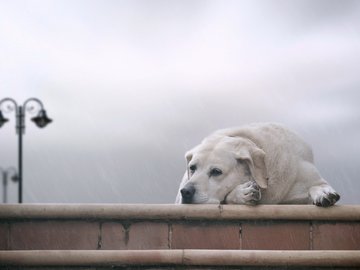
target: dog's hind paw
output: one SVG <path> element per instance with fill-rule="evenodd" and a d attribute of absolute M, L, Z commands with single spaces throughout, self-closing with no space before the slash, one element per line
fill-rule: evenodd
<path fill-rule="evenodd" d="M 322 186 L 311 187 L 310 194 L 313 200 L 313 204 L 317 206 L 324 207 L 328 207 L 334 205 L 340 199 L 340 195 L 330 186 L 326 185 L 322 185 Z"/>

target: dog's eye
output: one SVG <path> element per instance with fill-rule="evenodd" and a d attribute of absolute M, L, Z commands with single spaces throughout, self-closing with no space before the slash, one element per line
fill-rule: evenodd
<path fill-rule="evenodd" d="M 191 173 L 194 173 L 195 172 L 197 168 L 196 165 L 191 165 L 189 168 Z"/>
<path fill-rule="evenodd" d="M 218 176 L 222 174 L 222 171 L 220 169 L 216 168 L 212 169 L 210 172 L 210 176 Z"/>

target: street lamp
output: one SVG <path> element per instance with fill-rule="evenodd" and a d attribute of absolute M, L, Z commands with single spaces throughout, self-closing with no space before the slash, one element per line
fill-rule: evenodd
<path fill-rule="evenodd" d="M 40 128 L 42 128 L 53 121 L 47 117 L 43 104 L 39 99 L 35 98 L 30 98 L 25 101 L 22 106 L 18 106 L 15 100 L 9 98 L 5 98 L 0 101 L 0 127 L 8 121 L 3 115 L 2 108 L 4 108 L 4 113 L 14 111 L 16 115 L 16 132 L 18 136 L 18 182 L 19 180 L 18 189 L 18 202 L 22 204 L 22 182 L 23 178 L 22 163 L 22 137 L 25 132 L 25 115 L 26 111 L 32 114 L 38 112 L 37 116 L 30 119 Z M 39 108 L 32 106 L 27 106 L 32 103 L 38 104 Z"/>
<path fill-rule="evenodd" d="M 4 169 L 0 167 L 0 172 L 2 176 L 3 184 L 3 203 L 7 203 L 7 193 L 8 177 L 11 176 L 11 178 L 10 178 L 13 182 L 17 182 L 18 180 L 18 176 L 15 168 L 14 167 L 10 167 L 6 169 Z"/>

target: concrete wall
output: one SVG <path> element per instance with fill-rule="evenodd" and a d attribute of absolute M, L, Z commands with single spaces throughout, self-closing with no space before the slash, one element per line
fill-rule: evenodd
<path fill-rule="evenodd" d="M 233 258 L 250 258 L 260 256 L 260 261 L 266 257 L 276 261 L 272 256 L 278 256 L 277 253 L 268 253 L 272 250 L 283 251 L 281 261 L 286 259 L 291 263 L 292 256 L 302 256 L 306 266 L 306 259 L 321 255 L 324 259 L 316 260 L 316 265 L 324 266 L 331 259 L 337 256 L 345 261 L 341 263 L 360 266 L 360 206 L 337 206 L 325 209 L 314 206 L 224 206 L 208 205 L 204 206 L 182 205 L 0 205 L 0 257 L 0 266 L 4 260 L 8 263 L 22 261 L 22 256 L 33 256 L 30 261 L 34 263 L 41 253 L 24 253 L 25 250 L 68 250 L 72 252 L 76 250 L 113 251 L 136 250 L 159 251 L 159 258 L 163 256 L 179 256 L 181 262 L 184 263 L 183 253 L 177 255 L 176 250 L 187 250 L 200 249 L 202 253 L 195 256 L 215 256 L 207 250 L 217 250 L 217 253 L 224 252 L 224 257 Z M 116 253 L 114 258 L 127 257 L 122 253 Z M 66 254 L 61 254 L 61 262 L 66 261 Z M 170 251 L 175 253 L 163 255 L 162 251 Z M 335 253 L 326 253 L 325 250 L 335 250 Z M 345 250 L 352 250 L 356 253 L 344 253 Z M 233 250 L 245 252 L 232 254 Z M 56 259 L 58 254 L 49 253 Z M 251 261 L 257 263 L 259 259 Z M 346 259 L 343 254 L 350 257 Z M 250 253 L 258 251 L 261 253 Z"/>
<path fill-rule="evenodd" d="M 205 221 L 145 221 L 125 220 L 102 221 L 46 220 L 38 221 L 30 220 L 28 221 L 1 221 L 0 226 L 0 250 L 39 250 L 47 249 L 52 250 L 61 249 L 80 250 L 113 249 L 117 250 L 128 249 L 210 249 L 297 250 L 360 250 L 360 222 L 292 221 L 235 221 L 231 222 Z"/>
<path fill-rule="evenodd" d="M 201 209 L 197 216 L 188 217 L 181 211 L 177 217 L 175 211 L 183 206 L 170 205 L 158 210 L 156 214 L 143 217 L 141 212 L 126 215 L 126 211 L 137 208 L 142 209 L 142 205 L 130 206 L 126 209 L 126 205 L 118 206 L 119 212 L 116 212 L 116 205 L 103 205 L 104 209 L 98 216 L 94 216 L 99 205 L 93 206 L 94 212 L 87 208 L 77 215 L 73 212 L 75 205 L 66 205 L 58 206 L 58 212 L 54 211 L 57 206 L 35 205 L 23 205 L 24 212 L 15 216 L 13 211 L 9 208 L 0 215 L 0 250 L 29 250 L 46 249 L 95 250 L 99 249 L 108 250 L 145 249 L 216 249 L 273 250 L 360 250 L 360 221 L 355 217 L 351 220 L 346 219 L 342 216 L 337 216 L 337 212 L 356 211 L 345 206 L 333 208 L 333 213 L 331 217 L 322 215 L 304 216 L 297 216 L 280 217 L 274 212 L 273 216 L 263 216 L 262 212 L 252 217 L 247 216 L 241 217 L 243 208 L 251 211 L 252 207 L 238 206 L 239 210 L 226 218 L 213 216 L 206 216 L 206 212 L 217 210 L 216 206 L 209 206 Z M 313 206 L 302 206 L 304 213 L 310 213 L 313 209 L 317 211 L 329 211 Z M 285 206 L 263 206 L 262 211 L 277 211 Z M 116 213 L 105 215 L 100 214 L 106 212 L 107 207 Z M 197 206 L 186 206 L 188 211 L 197 210 Z M 77 206 L 77 212 L 81 212 L 81 206 Z M 40 215 L 35 212 L 43 209 Z M 173 216 L 168 215 L 172 212 Z"/>

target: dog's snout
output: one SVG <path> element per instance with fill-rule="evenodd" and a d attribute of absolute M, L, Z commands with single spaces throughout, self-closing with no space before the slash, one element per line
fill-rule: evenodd
<path fill-rule="evenodd" d="M 196 190 L 194 186 L 192 185 L 188 185 L 186 186 L 180 190 L 180 192 L 182 196 L 182 202 L 185 203 L 191 203 Z"/>

